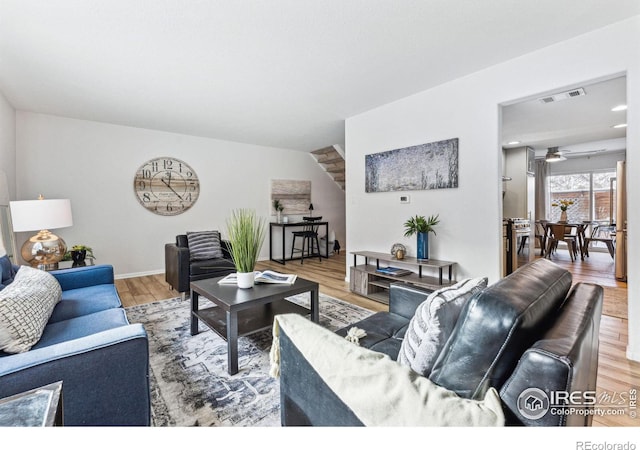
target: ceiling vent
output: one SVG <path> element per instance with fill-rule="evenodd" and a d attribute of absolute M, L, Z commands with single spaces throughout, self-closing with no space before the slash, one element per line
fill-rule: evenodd
<path fill-rule="evenodd" d="M 543 103 L 550 103 L 571 98 L 586 95 L 586 94 L 583 88 L 579 88 L 567 91 L 540 98 L 539 101 Z"/>

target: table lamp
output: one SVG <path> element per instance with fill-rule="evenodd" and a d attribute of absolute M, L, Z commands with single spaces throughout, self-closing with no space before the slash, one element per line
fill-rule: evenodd
<path fill-rule="evenodd" d="M 53 234 L 49 230 L 73 226 L 70 199 L 44 199 L 41 195 L 38 200 L 16 201 L 11 201 L 10 206 L 14 232 L 33 231 L 40 230 L 37 234 L 28 239 L 21 248 L 21 255 L 24 260 L 33 267 L 45 270 L 53 270 L 58 268 L 58 262 L 62 260 L 67 250 L 66 244 L 62 238 Z"/>
<path fill-rule="evenodd" d="M 309 206 L 309 216 L 312 217 L 313 212 L 314 208 L 313 204 L 311 203 Z"/>

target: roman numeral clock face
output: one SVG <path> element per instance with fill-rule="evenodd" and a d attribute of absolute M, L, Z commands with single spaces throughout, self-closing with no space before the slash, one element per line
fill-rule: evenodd
<path fill-rule="evenodd" d="M 188 210 L 197 200 L 200 188 L 198 178 L 194 170 L 187 164 L 179 159 L 168 157 L 161 157 L 152 159 L 141 165 L 136 174 L 134 182 L 134 190 L 141 205 L 153 213 L 165 216 L 178 215 Z"/>

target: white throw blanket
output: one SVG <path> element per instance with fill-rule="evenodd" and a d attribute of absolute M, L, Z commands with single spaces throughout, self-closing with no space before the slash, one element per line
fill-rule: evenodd
<path fill-rule="evenodd" d="M 297 314 L 276 315 L 273 328 L 273 342 L 271 352 L 271 376 L 279 376 L 280 347 L 279 337 L 282 330 L 329 387 L 354 413 L 362 423 L 368 426 L 503 426 L 505 420 L 497 390 L 491 388 L 482 401 L 461 398 L 455 393 L 441 387 L 390 359 L 387 355 L 357 346 L 334 333 Z"/>

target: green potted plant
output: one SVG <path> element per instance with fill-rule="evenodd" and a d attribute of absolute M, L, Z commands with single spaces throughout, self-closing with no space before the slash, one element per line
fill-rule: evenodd
<path fill-rule="evenodd" d="M 283 206 L 279 199 L 274 199 L 273 202 L 273 206 L 276 211 L 277 215 L 277 223 L 281 223 L 281 214 L 284 209 L 284 204 Z"/>
<path fill-rule="evenodd" d="M 66 256 L 62 259 L 66 261 L 73 260 L 74 264 L 82 265 L 84 262 L 86 257 L 91 257 L 89 258 L 95 259 L 92 248 L 85 245 L 73 245 L 65 255 Z"/>
<path fill-rule="evenodd" d="M 439 215 L 433 215 L 428 217 L 415 215 L 417 216 L 411 217 L 404 223 L 405 231 L 404 235 L 407 237 L 417 234 L 417 259 L 429 259 L 428 234 L 430 232 L 436 233 L 434 228 L 439 222 Z"/>
<path fill-rule="evenodd" d="M 265 223 L 264 219 L 257 216 L 254 210 L 246 209 L 233 210 L 231 216 L 227 221 L 227 234 L 231 248 L 230 252 L 237 271 L 238 288 L 249 288 L 253 286 L 254 282 L 254 273 L 255 265 L 265 237 Z"/>

